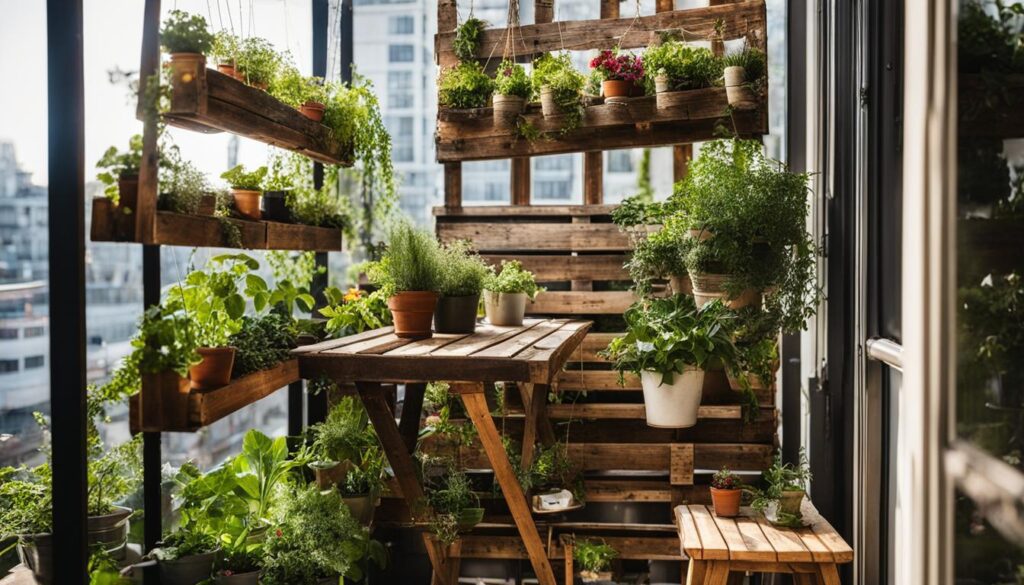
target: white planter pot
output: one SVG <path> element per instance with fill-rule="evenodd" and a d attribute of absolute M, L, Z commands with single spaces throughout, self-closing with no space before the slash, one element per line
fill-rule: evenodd
<path fill-rule="evenodd" d="M 652 427 L 669 428 L 685 428 L 694 426 L 697 421 L 697 412 L 701 402 L 704 370 L 687 366 L 682 373 L 674 375 L 674 383 L 669 385 L 662 384 L 662 374 L 654 372 L 646 371 L 640 373 L 644 397 L 647 424 Z"/>
<path fill-rule="evenodd" d="M 485 310 L 487 319 L 492 325 L 503 326 L 522 326 L 525 315 L 526 305 L 529 299 L 527 293 L 498 293 L 484 290 Z"/>

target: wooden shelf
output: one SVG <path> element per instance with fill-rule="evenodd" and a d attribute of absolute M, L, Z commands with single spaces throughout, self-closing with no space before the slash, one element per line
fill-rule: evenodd
<path fill-rule="evenodd" d="M 187 414 L 187 422 L 175 421 L 172 413 L 176 410 L 166 402 L 166 395 L 160 396 L 160 385 L 168 383 L 166 379 L 159 381 L 154 377 L 144 376 L 141 393 L 130 398 L 129 419 L 132 432 L 194 432 L 223 418 L 275 392 L 283 387 L 300 380 L 297 359 L 290 359 L 271 369 L 255 372 L 239 378 L 220 388 L 206 391 L 188 390 L 184 401 Z M 147 399 L 151 405 L 147 407 Z"/>
<path fill-rule="evenodd" d="M 675 93 L 676 105 L 669 109 L 657 109 L 655 96 L 630 98 L 622 102 L 597 104 L 586 106 L 581 126 L 561 137 L 557 133 L 563 122 L 558 118 L 545 118 L 540 111 L 540 104 L 529 104 L 523 118 L 546 136 L 531 142 L 519 136 L 513 131 L 494 128 L 492 108 L 468 110 L 439 110 L 436 139 L 437 161 L 444 163 L 642 147 L 666 146 L 714 139 L 719 133 L 721 125 L 743 136 L 767 134 L 767 99 L 762 96 L 759 107 L 752 110 L 730 110 L 725 88 L 710 88 Z"/>
<path fill-rule="evenodd" d="M 283 103 L 264 91 L 247 85 L 231 77 L 197 63 L 191 64 L 173 64 L 170 107 L 164 117 L 168 124 L 189 130 L 207 133 L 225 131 L 281 148 L 298 152 L 320 162 L 351 167 L 353 157 L 351 145 L 345 145 L 335 139 L 327 126 L 309 119 L 294 108 Z"/>
<path fill-rule="evenodd" d="M 238 228 L 241 239 L 241 248 L 253 250 L 271 249 L 290 250 L 339 251 L 343 249 L 341 230 L 296 224 L 232 219 L 224 220 L 210 216 L 180 214 L 164 211 L 155 211 L 152 238 L 137 237 L 132 216 L 119 216 L 117 209 L 106 198 L 98 197 L 93 199 L 92 212 L 91 241 L 126 242 L 194 247 L 232 247 L 226 237 L 223 221 L 227 221 Z"/>

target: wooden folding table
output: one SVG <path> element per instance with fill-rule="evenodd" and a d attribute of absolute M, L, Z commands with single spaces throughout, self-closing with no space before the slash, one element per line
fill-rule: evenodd
<path fill-rule="evenodd" d="M 410 340 L 397 337 L 389 327 L 296 349 L 301 377 L 307 379 L 328 378 L 340 384 L 354 382 L 415 520 L 430 517 L 413 461 L 426 383 L 432 381 L 450 382 L 452 392 L 460 396 L 475 427 L 541 585 L 555 585 L 555 578 L 524 493 L 513 470 L 485 400 L 485 383 L 514 382 L 521 387 L 528 415 L 524 435 L 525 450 L 531 449 L 535 438 L 550 432 L 543 409 L 547 388 L 582 341 L 591 325 L 589 321 L 558 319 L 527 319 L 521 327 L 501 327 L 481 324 L 473 334 L 437 334 L 428 339 Z M 454 585 L 458 577 L 458 562 L 450 562 L 444 549 L 424 532 L 424 542 L 434 570 L 435 582 Z M 394 415 L 381 389 L 381 383 L 406 383 L 406 393 L 400 422 L 396 424 Z"/>

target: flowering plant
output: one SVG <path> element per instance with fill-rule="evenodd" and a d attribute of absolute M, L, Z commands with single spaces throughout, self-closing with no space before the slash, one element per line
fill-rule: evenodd
<path fill-rule="evenodd" d="M 727 490 L 739 489 L 741 487 L 742 483 L 739 477 L 731 472 L 727 467 L 723 467 L 722 469 L 715 473 L 712 479 L 711 486 L 716 489 Z"/>
<path fill-rule="evenodd" d="M 644 77 L 644 67 L 642 57 L 630 54 L 620 54 L 616 51 L 604 50 L 590 61 L 590 67 L 599 72 L 605 80 L 618 80 L 637 83 Z"/>

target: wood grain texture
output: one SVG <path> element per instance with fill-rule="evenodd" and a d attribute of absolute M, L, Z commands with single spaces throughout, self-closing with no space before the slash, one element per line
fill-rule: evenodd
<path fill-rule="evenodd" d="M 493 252 L 511 250 L 585 252 L 624 252 L 632 249 L 628 237 L 613 224 L 512 223 L 482 222 L 438 223 L 436 230 L 439 238 L 443 243 L 458 240 L 469 240 L 478 252 Z"/>
<path fill-rule="evenodd" d="M 511 205 L 527 206 L 531 204 L 532 181 L 531 183 L 531 166 L 529 157 L 512 158 L 510 177 L 511 187 Z"/>
<path fill-rule="evenodd" d="M 589 291 L 550 291 L 539 293 L 535 302 L 527 304 L 527 315 L 613 315 L 623 313 L 636 299 L 635 295 L 628 291 L 609 291 L 605 292 Z"/>
<path fill-rule="evenodd" d="M 450 209 L 457 209 L 462 203 L 462 165 L 458 162 L 450 162 L 444 164 L 444 196 L 445 206 Z"/>
<path fill-rule="evenodd" d="M 189 423 L 196 427 L 204 427 L 255 402 L 300 379 L 297 360 L 293 359 L 284 362 L 270 369 L 252 373 L 234 380 L 227 386 L 212 391 L 191 391 L 189 403 Z"/>
<path fill-rule="evenodd" d="M 713 512 L 703 505 L 689 505 L 689 510 L 698 535 L 700 539 L 702 552 L 701 558 L 707 560 L 729 560 L 729 550 L 726 542 L 714 521 Z"/>
<path fill-rule="evenodd" d="M 443 207 L 433 207 L 433 214 L 439 218 L 452 218 L 479 217 L 502 218 L 516 221 L 520 218 L 541 217 L 545 218 L 563 216 L 573 217 L 584 216 L 610 219 L 611 214 L 618 205 L 609 204 L 607 205 L 504 205 L 464 206 L 455 208 Z"/>
<path fill-rule="evenodd" d="M 538 282 L 549 282 L 582 280 L 597 281 L 627 281 L 630 277 L 623 265 L 630 258 L 627 253 L 586 255 L 552 254 L 535 255 L 510 253 L 512 254 L 482 254 L 483 259 L 493 266 L 500 266 L 502 260 L 519 260 L 525 269 L 533 273 Z"/>
<path fill-rule="evenodd" d="M 547 407 L 548 416 L 554 419 L 590 419 L 594 420 L 625 419 L 646 420 L 645 406 L 641 404 L 600 403 L 586 404 L 552 404 Z M 702 406 L 698 408 L 697 419 L 711 419 L 740 420 L 742 416 L 742 408 L 738 405 L 732 406 Z"/>
<path fill-rule="evenodd" d="M 295 224 L 288 224 L 276 222 L 264 222 L 266 227 L 266 248 L 272 250 L 335 251 L 342 251 L 342 232 L 338 229 Z"/>
<path fill-rule="evenodd" d="M 673 486 L 678 485 L 693 485 L 694 459 L 694 444 L 674 443 L 670 445 L 670 482 Z"/>
<path fill-rule="evenodd" d="M 584 153 L 584 192 L 583 199 L 585 204 L 592 205 L 599 205 L 603 203 L 603 163 L 604 153 L 601 151 L 592 151 Z"/>

